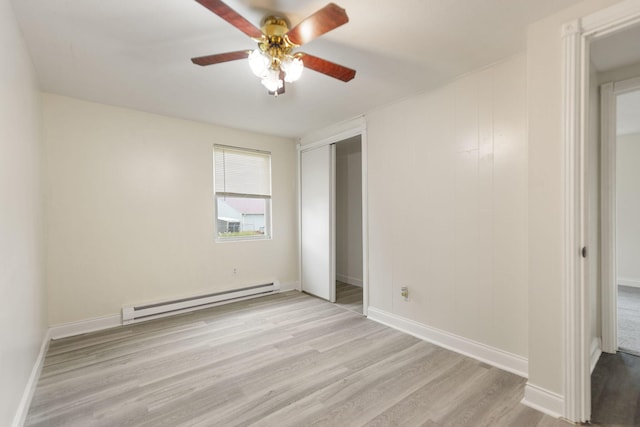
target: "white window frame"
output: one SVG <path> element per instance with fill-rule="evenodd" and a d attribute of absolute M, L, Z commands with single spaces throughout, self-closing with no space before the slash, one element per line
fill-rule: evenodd
<path fill-rule="evenodd" d="M 260 195 L 244 193 L 224 192 L 217 192 L 216 189 L 215 177 L 216 173 L 215 168 L 215 156 L 216 148 L 225 148 L 239 152 L 254 153 L 258 153 L 268 156 L 269 160 L 269 187 L 271 188 L 272 173 L 271 164 L 271 152 L 260 150 L 241 147 L 218 144 L 214 144 L 212 153 L 213 165 L 213 186 L 214 218 L 214 231 L 215 241 L 219 243 L 246 241 L 272 240 L 272 191 L 267 195 Z M 265 202 L 264 234 L 260 235 L 238 236 L 220 236 L 218 228 L 218 221 L 219 217 L 218 212 L 218 200 L 225 198 L 236 198 L 259 199 Z"/>

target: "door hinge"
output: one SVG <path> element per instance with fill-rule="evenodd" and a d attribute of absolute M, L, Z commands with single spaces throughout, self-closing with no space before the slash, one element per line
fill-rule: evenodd
<path fill-rule="evenodd" d="M 583 248 L 582 246 L 581 254 L 583 258 L 586 258 L 587 256 L 587 248 L 585 245 Z"/>

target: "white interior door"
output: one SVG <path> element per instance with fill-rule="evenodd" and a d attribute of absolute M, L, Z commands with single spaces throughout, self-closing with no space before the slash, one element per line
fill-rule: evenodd
<path fill-rule="evenodd" d="M 335 199 L 335 145 L 325 145 L 320 147 L 302 151 L 300 159 L 301 185 L 300 201 L 301 205 L 301 276 L 302 290 L 308 293 L 335 303 L 335 217 L 334 213 Z"/>

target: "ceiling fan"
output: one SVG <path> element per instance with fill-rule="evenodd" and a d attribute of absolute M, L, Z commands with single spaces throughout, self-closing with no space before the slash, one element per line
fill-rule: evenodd
<path fill-rule="evenodd" d="M 262 29 L 259 29 L 220 0 L 195 0 L 205 7 L 253 39 L 258 45 L 258 49 L 237 51 L 191 58 L 192 63 L 202 66 L 248 58 L 250 67 L 254 74 L 260 78 L 271 95 L 277 96 L 285 92 L 285 82 L 290 83 L 298 79 L 305 67 L 345 82 L 349 81 L 355 77 L 356 71 L 315 56 L 300 52 L 292 52 L 296 48 L 348 22 L 346 11 L 332 2 L 308 17 L 290 30 L 286 19 L 278 16 L 268 16 L 263 20 Z"/>

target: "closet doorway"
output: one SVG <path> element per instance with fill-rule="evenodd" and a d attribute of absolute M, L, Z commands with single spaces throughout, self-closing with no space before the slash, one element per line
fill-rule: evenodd
<path fill-rule="evenodd" d="M 335 238 L 336 248 L 336 259 L 335 268 L 336 304 L 360 314 L 363 314 L 363 270 L 362 231 L 362 152 L 361 135 L 350 138 L 336 143 L 335 177 L 336 181 L 335 204 L 336 234 Z"/>
<path fill-rule="evenodd" d="M 303 140 L 299 148 L 300 204 L 300 274 L 302 291 L 324 299 L 363 315 L 367 315 L 368 287 L 366 185 L 366 139 L 362 123 L 358 122 L 353 127 L 322 139 Z"/>

